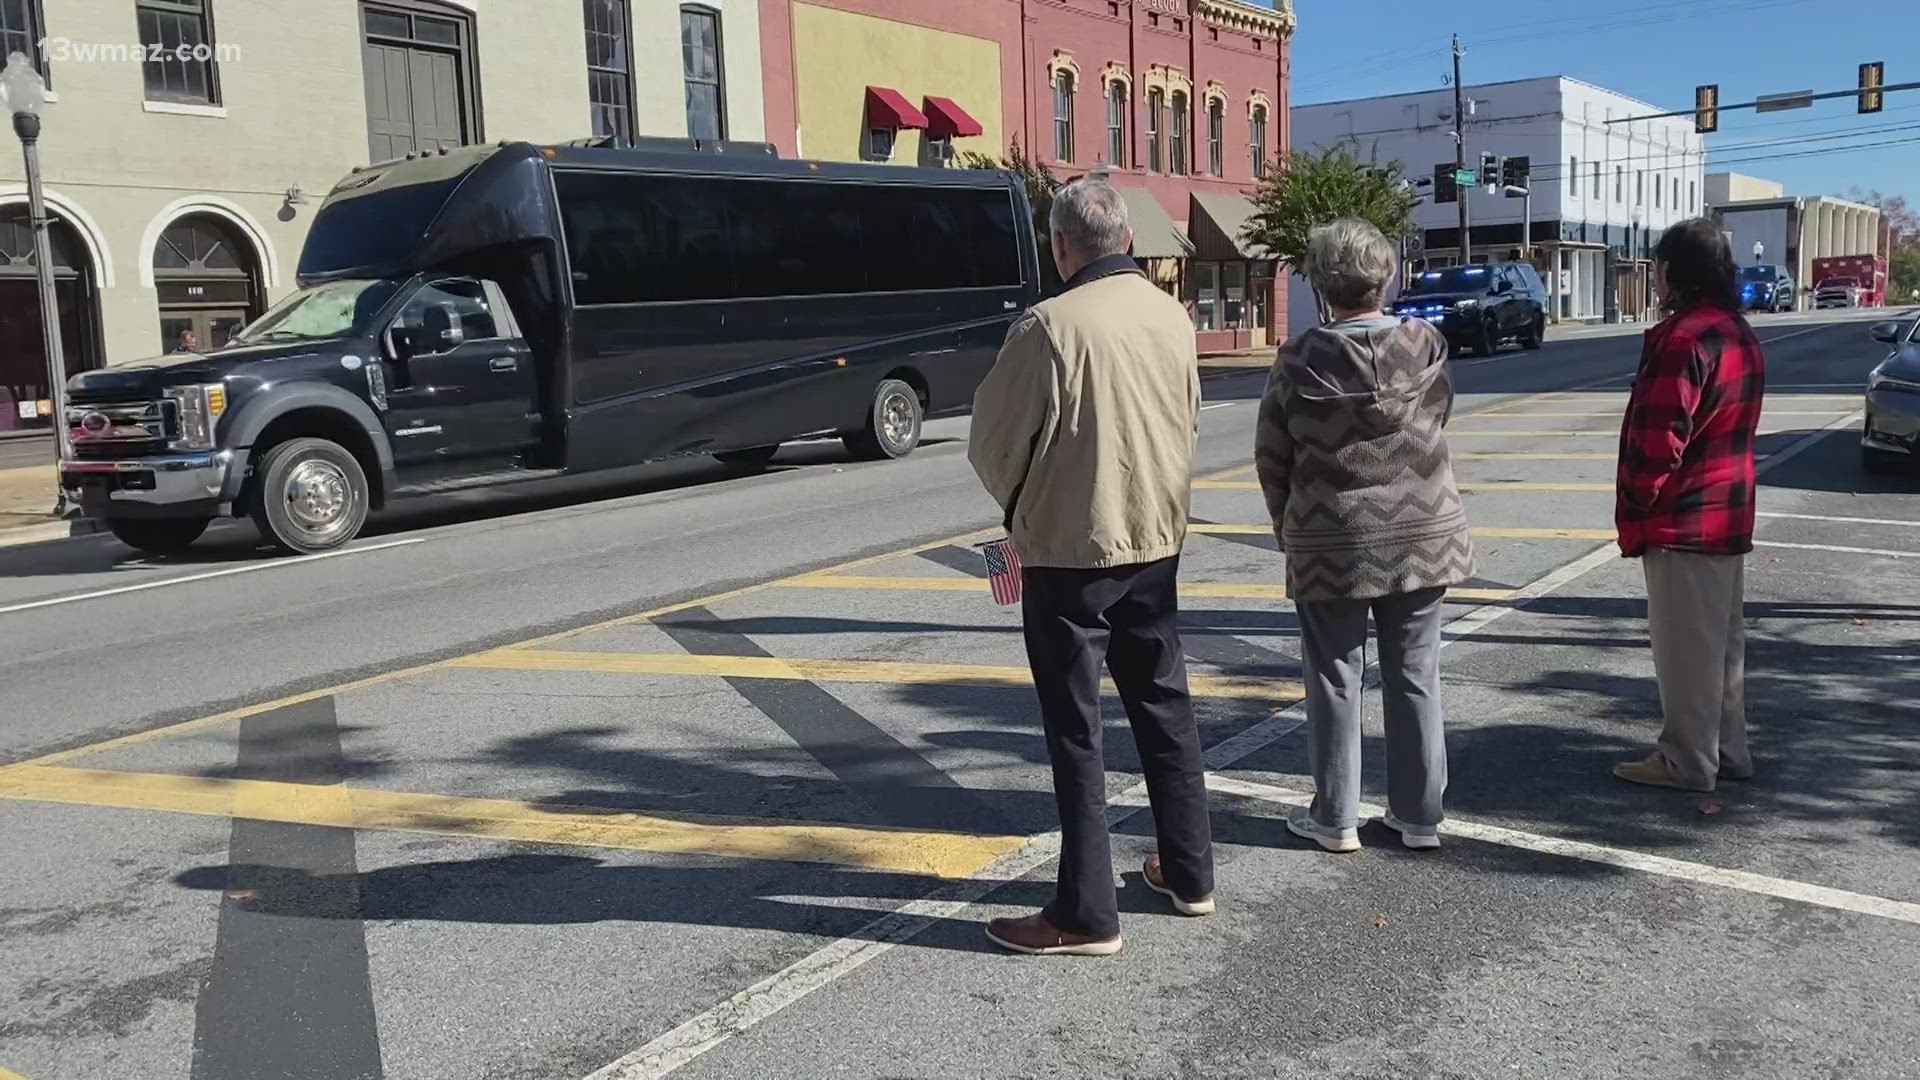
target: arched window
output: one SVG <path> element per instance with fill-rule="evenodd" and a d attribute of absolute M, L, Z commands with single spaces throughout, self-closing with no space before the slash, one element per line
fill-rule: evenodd
<path fill-rule="evenodd" d="M 681 37 L 688 132 L 688 138 L 707 140 L 723 140 L 727 138 L 727 122 L 722 50 L 721 21 L 719 11 L 704 6 L 689 5 L 681 7 Z"/>
<path fill-rule="evenodd" d="M 0 206 L 0 431 L 51 428 L 52 421 L 33 232 L 24 202 Z M 73 226 L 49 207 L 49 237 L 52 253 L 56 300 L 60 316 L 64 369 L 68 376 L 100 366 L 98 290 L 87 248 Z"/>
<path fill-rule="evenodd" d="M 1165 92 L 1157 87 L 1148 89 L 1146 122 L 1147 142 L 1147 167 L 1149 171 L 1160 172 L 1164 170 L 1162 147 L 1162 135 L 1165 119 Z"/>
<path fill-rule="evenodd" d="M 1268 157 L 1267 148 L 1267 127 L 1268 117 L 1266 105 L 1255 105 L 1250 114 L 1249 149 L 1253 174 L 1256 179 L 1265 178 Z"/>
<path fill-rule="evenodd" d="M 1169 148 L 1169 171 L 1175 175 L 1186 175 L 1190 171 L 1189 144 L 1189 133 L 1190 117 L 1189 100 L 1186 94 L 1176 91 L 1170 95 L 1171 122 Z"/>
<path fill-rule="evenodd" d="M 1216 177 L 1224 175 L 1224 101 L 1218 97 L 1210 99 L 1208 107 L 1208 172 Z"/>
<path fill-rule="evenodd" d="M 159 300 L 162 351 L 209 351 L 224 346 L 232 335 L 260 314 L 258 278 L 259 259 L 246 239 L 228 222 L 212 214 L 193 214 L 174 221 L 162 234 L 152 254 L 156 289 Z"/>
<path fill-rule="evenodd" d="M 1056 161 L 1069 162 L 1074 161 L 1074 130 L 1073 119 L 1074 75 L 1065 69 L 1055 71 L 1054 90 L 1054 132 Z"/>
<path fill-rule="evenodd" d="M 1127 168 L 1127 84 L 1119 80 L 1113 80 L 1108 85 L 1106 98 L 1107 116 L 1108 159 L 1113 168 Z"/>

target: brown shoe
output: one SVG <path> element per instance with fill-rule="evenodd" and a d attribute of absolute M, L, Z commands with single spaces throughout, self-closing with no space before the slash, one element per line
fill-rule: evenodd
<path fill-rule="evenodd" d="M 1175 894 L 1165 883 L 1160 857 L 1156 853 L 1148 856 L 1143 865 L 1143 877 L 1149 888 L 1169 898 L 1178 913 L 1188 916 L 1205 916 L 1215 912 L 1217 906 L 1211 894 L 1195 899 L 1183 898 Z"/>
<path fill-rule="evenodd" d="M 1656 752 L 1643 759 L 1622 763 L 1611 770 L 1616 777 L 1634 783 L 1700 793 L 1706 793 L 1714 790 L 1713 782 L 1689 781 L 1672 773 L 1664 757 Z"/>
<path fill-rule="evenodd" d="M 986 926 L 986 935 L 995 943 L 1014 952 L 1030 955 L 1066 955 L 1107 956 L 1120 952 L 1123 939 L 1117 934 L 1104 939 L 1064 932 L 1053 927 L 1043 912 L 1022 918 L 1000 918 L 991 920 Z"/>

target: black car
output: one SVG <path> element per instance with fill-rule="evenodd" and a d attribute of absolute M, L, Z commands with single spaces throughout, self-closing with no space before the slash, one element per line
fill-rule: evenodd
<path fill-rule="evenodd" d="M 1527 262 L 1475 264 L 1426 271 L 1413 276 L 1393 307 L 1396 314 L 1425 319 L 1441 331 L 1454 350 L 1473 349 L 1490 356 L 1501 343 L 1516 342 L 1528 349 L 1539 349 L 1543 343 L 1546 320 L 1546 292 L 1538 272 Z"/>
<path fill-rule="evenodd" d="M 1741 305 L 1744 309 L 1754 311 L 1781 312 L 1793 311 L 1796 306 L 1796 283 L 1790 274 L 1782 267 L 1770 263 L 1741 268 L 1739 278 Z"/>

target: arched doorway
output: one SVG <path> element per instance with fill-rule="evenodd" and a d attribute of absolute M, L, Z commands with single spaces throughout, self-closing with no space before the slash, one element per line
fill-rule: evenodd
<path fill-rule="evenodd" d="M 25 204 L 0 206 L 0 431 L 50 428 L 52 421 L 33 232 Z M 78 234 L 66 221 L 55 217 L 49 228 L 65 369 L 68 376 L 100 366 L 98 290 L 91 261 Z"/>
<path fill-rule="evenodd" d="M 197 213 L 178 218 L 163 231 L 152 254 L 160 316 L 161 351 L 207 351 L 224 346 L 233 334 L 262 313 L 259 254 L 233 224 L 215 214 Z"/>

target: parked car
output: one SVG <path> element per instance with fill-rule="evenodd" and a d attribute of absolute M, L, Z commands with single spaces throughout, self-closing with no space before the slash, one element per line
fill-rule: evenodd
<path fill-rule="evenodd" d="M 1884 472 L 1920 462 L 1920 319 L 1875 323 L 1870 332 L 1874 339 L 1893 345 L 1895 350 L 1869 374 L 1865 405 L 1862 447 L 1863 467 L 1870 472 Z"/>
<path fill-rule="evenodd" d="M 1781 266 L 1769 264 L 1762 264 L 1740 269 L 1741 306 L 1746 310 L 1776 312 L 1794 311 L 1796 307 L 1796 284 L 1792 276 Z"/>
<path fill-rule="evenodd" d="M 1814 305 L 1816 309 L 1837 308 L 1850 308 L 1861 306 L 1864 290 L 1860 283 L 1852 278 L 1830 278 L 1817 283 L 1814 292 Z"/>
<path fill-rule="evenodd" d="M 1531 263 L 1474 264 L 1431 270 L 1413 276 L 1393 307 L 1396 314 L 1425 319 L 1441 331 L 1453 349 L 1471 349 L 1490 356 L 1501 343 L 1516 342 L 1527 349 L 1538 349 L 1543 345 L 1546 320 L 1546 291 L 1539 275 Z"/>

